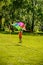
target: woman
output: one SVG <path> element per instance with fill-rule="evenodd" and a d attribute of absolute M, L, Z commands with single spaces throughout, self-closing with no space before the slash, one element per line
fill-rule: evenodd
<path fill-rule="evenodd" d="M 19 38 L 21 44 L 22 41 L 22 31 L 19 32 Z"/>

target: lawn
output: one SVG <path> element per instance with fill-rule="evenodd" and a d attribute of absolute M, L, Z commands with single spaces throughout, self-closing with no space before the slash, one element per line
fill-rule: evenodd
<path fill-rule="evenodd" d="M 28 35 L 23 35 L 22 43 L 19 43 L 18 35 L 16 34 L 17 35 L 13 34 L 4 34 L 0 33 L 0 65 L 43 65 L 43 36 L 41 35 L 30 35 L 32 34 Z"/>

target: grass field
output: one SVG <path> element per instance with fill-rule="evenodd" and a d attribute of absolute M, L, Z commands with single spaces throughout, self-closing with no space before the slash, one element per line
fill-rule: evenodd
<path fill-rule="evenodd" d="M 4 34 L 0 33 L 0 65 L 43 65 L 43 36 L 37 35 L 23 35 L 22 43 L 19 43 L 18 35 L 12 34 Z"/>

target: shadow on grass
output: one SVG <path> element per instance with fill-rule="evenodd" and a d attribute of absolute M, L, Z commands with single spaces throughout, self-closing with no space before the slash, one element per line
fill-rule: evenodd
<path fill-rule="evenodd" d="M 9 34 L 14 35 L 15 33 L 15 35 L 19 33 L 17 32 L 11 32 L 5 31 L 1 31 L 0 33 L 5 34 Z"/>
<path fill-rule="evenodd" d="M 14 46 L 21 46 L 21 44 L 17 44 Z"/>
<path fill-rule="evenodd" d="M 36 36 L 34 35 L 38 36 L 37 35 L 43 36 L 43 32 L 37 32 L 39 33 L 33 32 L 34 33 L 30 32 L 23 32 L 23 35 L 31 35 Z M 4 31 L 0 31 L 0 33 L 5 34 L 17 35 L 18 33 L 18 31 L 12 32 Z"/>

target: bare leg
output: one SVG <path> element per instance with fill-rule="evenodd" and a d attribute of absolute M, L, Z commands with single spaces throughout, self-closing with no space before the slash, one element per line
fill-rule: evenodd
<path fill-rule="evenodd" d="M 20 37 L 20 42 L 21 44 L 22 40 Z"/>

